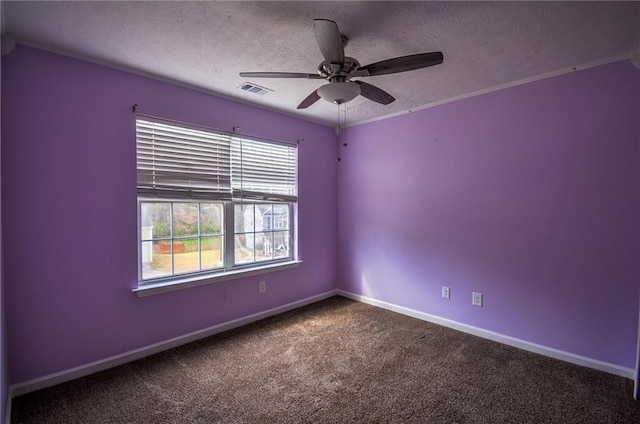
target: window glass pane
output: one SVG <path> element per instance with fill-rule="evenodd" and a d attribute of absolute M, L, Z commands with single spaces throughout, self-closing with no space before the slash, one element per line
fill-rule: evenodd
<path fill-rule="evenodd" d="M 254 231 L 254 208 L 253 204 L 235 204 L 234 207 L 234 225 L 235 233 L 252 232 Z"/>
<path fill-rule="evenodd" d="M 184 239 L 174 240 L 173 244 L 174 262 L 174 273 L 177 274 L 197 271 L 200 269 L 199 240 L 196 238 L 191 238 L 189 239 Z"/>
<path fill-rule="evenodd" d="M 273 250 L 275 259 L 286 258 L 291 256 L 290 245 L 290 231 L 278 231 L 273 233 Z"/>
<path fill-rule="evenodd" d="M 171 213 L 170 210 L 171 204 L 164 202 L 143 202 L 141 205 L 141 235 L 143 240 L 171 237 L 170 217 Z"/>
<path fill-rule="evenodd" d="M 221 236 L 216 236 L 214 237 L 203 237 L 201 240 L 201 267 L 203 270 L 219 268 L 223 267 L 223 240 Z"/>
<path fill-rule="evenodd" d="M 198 203 L 173 203 L 173 236 L 176 237 L 192 235 L 198 235 Z"/>
<path fill-rule="evenodd" d="M 272 230 L 290 230 L 289 226 L 290 218 L 289 219 L 290 212 L 290 208 L 288 204 L 273 204 L 273 220 Z"/>
<path fill-rule="evenodd" d="M 240 264 L 252 262 L 254 261 L 254 238 L 255 238 L 253 233 L 235 235 L 235 263 Z"/>
<path fill-rule="evenodd" d="M 243 264 L 289 258 L 291 254 L 290 245 L 291 240 L 290 225 L 290 204 L 277 204 L 257 203 L 255 204 L 236 204 L 234 218 L 235 235 L 234 239 L 235 245 L 235 264 Z"/>
<path fill-rule="evenodd" d="M 142 264 L 142 278 L 145 279 L 157 278 L 167 276 L 172 274 L 171 247 L 171 243 L 168 241 L 156 241 L 152 242 L 142 242 L 141 248 Z"/>
<path fill-rule="evenodd" d="M 222 234 L 224 226 L 223 225 L 223 203 L 200 203 L 200 233 L 203 235 L 218 234 Z"/>
<path fill-rule="evenodd" d="M 273 246 L 272 233 L 270 232 L 264 232 L 260 233 L 256 233 L 255 248 L 256 261 L 260 261 L 269 260 L 273 259 L 273 253 L 272 244 Z"/>

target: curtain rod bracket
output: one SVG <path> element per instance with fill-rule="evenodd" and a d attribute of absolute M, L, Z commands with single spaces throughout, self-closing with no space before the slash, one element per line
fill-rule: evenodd
<path fill-rule="evenodd" d="M 132 112 L 135 113 L 137 112 L 138 104 L 133 104 L 132 107 Z"/>

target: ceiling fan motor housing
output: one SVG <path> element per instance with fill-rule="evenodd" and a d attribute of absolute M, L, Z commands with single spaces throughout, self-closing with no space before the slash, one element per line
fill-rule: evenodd
<path fill-rule="evenodd" d="M 359 62 L 355 59 L 350 57 L 345 57 L 344 64 L 332 63 L 326 60 L 320 63 L 317 72 L 321 77 L 329 80 L 333 77 L 338 76 L 348 77 L 354 72 L 361 66 Z"/>

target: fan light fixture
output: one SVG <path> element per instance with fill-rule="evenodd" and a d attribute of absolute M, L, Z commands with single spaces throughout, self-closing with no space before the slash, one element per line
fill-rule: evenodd
<path fill-rule="evenodd" d="M 351 82 L 336 82 L 334 83 L 324 85 L 317 89 L 317 94 L 326 101 L 339 105 L 351 101 L 361 93 L 361 89 L 359 85 Z"/>

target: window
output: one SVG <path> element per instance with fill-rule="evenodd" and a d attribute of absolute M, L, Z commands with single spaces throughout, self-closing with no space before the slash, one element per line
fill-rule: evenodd
<path fill-rule="evenodd" d="M 292 261 L 294 257 L 293 220 L 296 202 L 297 146 L 257 139 L 139 116 L 136 120 L 139 230 L 139 285 L 180 281 L 187 277 L 205 277 L 243 269 L 253 269 L 266 265 Z"/>

